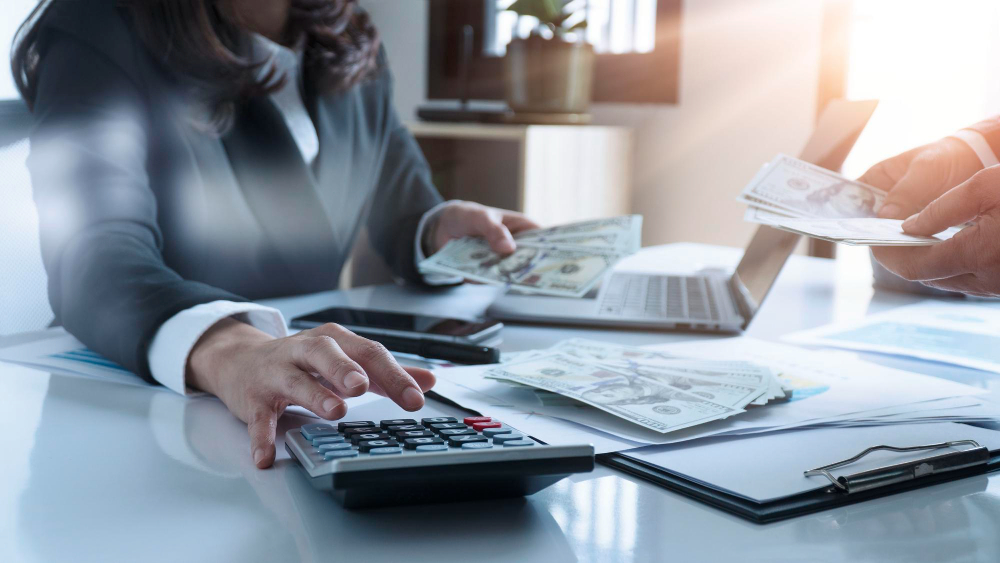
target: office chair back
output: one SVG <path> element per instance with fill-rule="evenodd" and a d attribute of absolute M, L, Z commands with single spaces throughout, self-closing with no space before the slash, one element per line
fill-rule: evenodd
<path fill-rule="evenodd" d="M 30 114 L 20 100 L 0 101 L 0 336 L 15 333 L 46 328 L 54 318 L 47 296 L 47 277 L 41 260 L 37 214 L 32 197 L 31 181 L 26 164 L 29 148 L 28 137 L 31 125 Z"/>

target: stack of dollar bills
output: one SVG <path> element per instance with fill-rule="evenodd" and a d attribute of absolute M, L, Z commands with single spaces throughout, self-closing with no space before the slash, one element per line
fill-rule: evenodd
<path fill-rule="evenodd" d="M 952 237 L 959 229 L 953 228 L 933 236 L 916 236 L 904 233 L 901 220 L 876 218 L 877 212 L 886 198 L 886 192 L 875 187 L 845 178 L 839 174 L 786 155 L 778 155 L 769 163 L 765 164 L 741 193 L 737 200 L 749 204 L 744 220 L 820 239 L 843 244 L 861 246 L 917 246 L 935 244 Z"/>
<path fill-rule="evenodd" d="M 618 260 L 637 251 L 641 245 L 641 232 L 642 218 L 639 214 L 593 220 L 524 232 L 515 235 L 517 250 L 506 257 L 493 253 L 485 239 L 465 238 L 451 241 L 439 251 L 419 264 L 418 269 L 425 274 L 442 274 L 484 283 L 509 286 L 523 292 L 579 298 L 588 292 Z"/>
<path fill-rule="evenodd" d="M 647 428 L 665 433 L 733 416 L 752 406 L 759 406 L 787 397 L 777 376 L 767 367 L 750 362 L 737 360 L 710 360 L 683 358 L 662 352 L 581 339 L 561 341 L 552 348 L 504 355 L 502 364 L 490 369 L 483 377 L 516 385 L 529 386 L 586 404 Z"/>

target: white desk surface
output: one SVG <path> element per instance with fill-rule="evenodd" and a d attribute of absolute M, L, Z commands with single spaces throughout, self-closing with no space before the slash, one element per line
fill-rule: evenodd
<path fill-rule="evenodd" d="M 251 465 L 245 428 L 214 399 L 184 399 L 165 390 L 95 382 L 0 365 L 0 561 L 242 561 L 441 562 L 546 561 L 1000 561 L 1000 479 L 979 477 L 768 525 L 756 525 L 600 466 L 591 474 L 564 481 L 527 499 L 394 508 L 350 512 L 311 488 L 286 457 L 271 470 L 257 471 Z M 831 261 L 795 256 L 751 327 L 750 335 L 770 339 L 784 333 L 919 300 L 902 294 L 872 295 L 867 278 Z M 451 291 L 429 294 L 387 286 L 276 301 L 289 316 L 339 303 L 473 315 L 482 310 L 495 290 L 481 286 L 464 286 Z M 514 350 L 542 347 L 578 335 L 640 345 L 693 336 L 508 325 L 503 349 Z M 731 267 L 740 256 L 736 249 L 686 244 L 646 249 L 621 267 L 686 270 L 705 265 Z M 870 356 L 877 361 L 988 387 L 1000 378 L 969 370 Z"/>

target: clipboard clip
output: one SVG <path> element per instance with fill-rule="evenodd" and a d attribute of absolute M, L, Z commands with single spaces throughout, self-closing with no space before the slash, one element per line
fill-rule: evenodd
<path fill-rule="evenodd" d="M 868 448 L 854 457 L 804 472 L 804 477 L 823 476 L 830 480 L 836 490 L 845 493 L 855 493 L 929 476 L 981 465 L 985 467 L 990 458 L 989 450 L 973 440 L 959 440 L 918 446 L 902 447 L 879 445 Z M 970 448 L 931 456 L 911 461 L 899 463 L 839 477 L 834 477 L 830 471 L 851 464 L 876 451 L 908 452 L 936 450 L 959 446 L 970 446 Z"/>

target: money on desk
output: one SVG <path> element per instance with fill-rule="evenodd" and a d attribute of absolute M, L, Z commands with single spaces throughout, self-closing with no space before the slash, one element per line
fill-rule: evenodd
<path fill-rule="evenodd" d="M 571 339 L 559 343 L 552 348 L 504 355 L 504 363 L 488 371 L 484 377 L 510 384 L 527 386 L 546 391 L 586 404 L 652 430 L 666 433 L 729 417 L 745 411 L 747 405 L 761 405 L 786 396 L 780 382 L 769 368 L 749 362 L 734 360 L 707 360 L 682 358 L 659 352 L 581 339 Z"/>
<path fill-rule="evenodd" d="M 737 199 L 750 205 L 744 217 L 746 221 L 767 225 L 783 230 L 837 243 L 861 246 L 919 246 L 935 244 L 948 239 L 961 229 L 953 228 L 933 236 L 917 236 L 904 233 L 899 220 L 877 218 L 876 214 L 886 198 L 886 192 L 872 186 L 848 179 L 834 172 L 786 155 L 779 155 L 761 168 Z"/>
<path fill-rule="evenodd" d="M 485 239 L 467 238 L 451 241 L 435 254 L 419 263 L 418 268 L 423 274 L 446 274 L 484 283 L 510 286 L 524 292 L 570 297 L 580 297 L 587 293 L 620 258 L 636 252 L 641 244 L 641 215 L 631 215 L 582 222 L 519 233 L 515 238 L 517 249 L 509 256 L 502 256 L 492 251 Z"/>

